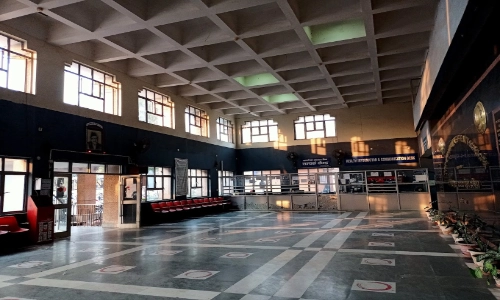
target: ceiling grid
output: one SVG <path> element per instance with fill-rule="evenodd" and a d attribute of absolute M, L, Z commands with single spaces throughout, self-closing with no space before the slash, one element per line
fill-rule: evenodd
<path fill-rule="evenodd" d="M 295 113 L 309 113 L 360 106 L 412 101 L 410 80 L 418 79 L 421 75 L 437 4 L 434 0 L 181 0 L 158 1 L 137 0 L 2 0 L 7 3 L 0 10 L 0 23 L 4 24 L 118 70 L 175 93 L 228 115 L 262 117 Z"/>

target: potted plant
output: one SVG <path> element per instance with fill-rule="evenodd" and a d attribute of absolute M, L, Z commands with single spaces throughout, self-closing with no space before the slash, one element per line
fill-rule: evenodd
<path fill-rule="evenodd" d="M 477 266 L 482 267 L 484 263 L 484 260 L 478 261 L 479 254 L 480 255 L 485 254 L 488 250 L 488 245 L 482 241 L 481 237 L 479 235 L 477 231 L 474 237 L 474 240 L 477 245 L 477 247 L 469 250 L 469 252 L 473 261 Z"/>
<path fill-rule="evenodd" d="M 496 250 L 490 250 L 483 254 L 477 257 L 478 262 L 483 261 L 483 266 L 477 268 L 471 272 L 474 277 L 478 278 L 482 278 L 484 273 L 487 277 L 488 284 L 490 284 L 490 279 L 494 279 L 496 287 L 500 287 L 500 280 L 498 277 L 498 270 L 496 266 L 496 262 L 500 259 L 500 253 L 499 248 Z"/>
<path fill-rule="evenodd" d="M 458 238 L 460 238 L 463 240 L 459 240 L 455 243 L 460 246 L 461 252 L 466 256 L 470 257 L 471 255 L 469 251 L 470 250 L 477 246 L 475 243 L 474 235 L 470 233 L 468 228 L 461 220 L 457 220 L 455 224 L 455 227 L 458 233 Z"/>

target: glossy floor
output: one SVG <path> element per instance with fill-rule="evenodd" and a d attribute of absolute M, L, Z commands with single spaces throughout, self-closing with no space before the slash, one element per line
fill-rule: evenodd
<path fill-rule="evenodd" d="M 472 278 L 466 265 L 469 261 L 451 247 L 452 239 L 442 235 L 418 212 L 371 213 L 363 212 L 316 213 L 276 212 L 228 212 L 220 214 L 132 230 L 89 228 L 73 228 L 72 238 L 57 241 L 52 245 L 38 246 L 13 254 L 0 256 L 0 299 L 36 299 L 40 300 L 67 299 L 169 299 L 260 300 L 311 299 L 322 300 L 345 299 L 496 299 L 497 289 L 487 285 L 485 280 Z"/>

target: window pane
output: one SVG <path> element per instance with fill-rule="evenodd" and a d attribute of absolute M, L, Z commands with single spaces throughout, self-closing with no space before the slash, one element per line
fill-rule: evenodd
<path fill-rule="evenodd" d="M 91 173 L 105 173 L 105 165 L 97 164 L 91 164 Z"/>
<path fill-rule="evenodd" d="M 69 163 L 67 162 L 54 162 L 54 172 L 69 172 Z M 0 159 L 0 164 L 1 164 L 1 160 Z M 1 168 L 1 166 L 0 165 L 0 170 Z"/>
<path fill-rule="evenodd" d="M 163 188 L 163 184 L 162 177 L 156 177 L 155 180 L 155 188 Z"/>
<path fill-rule="evenodd" d="M 161 200 L 163 199 L 162 195 L 162 191 L 160 190 L 147 190 L 147 200 L 150 201 L 154 201 Z"/>
<path fill-rule="evenodd" d="M 85 173 L 89 173 L 88 164 L 84 163 L 72 163 L 72 172 Z"/>
<path fill-rule="evenodd" d="M 144 99 L 139 99 L 138 109 L 139 111 L 139 120 L 145 122 L 146 120 L 146 103 Z"/>
<path fill-rule="evenodd" d="M 163 168 L 163 175 L 171 175 L 171 169 L 169 168 Z"/>
<path fill-rule="evenodd" d="M 326 122 L 326 136 L 328 137 L 332 137 L 336 135 L 335 129 L 335 125 L 334 121 L 329 121 L 331 122 Z"/>
<path fill-rule="evenodd" d="M 4 195 L 3 212 L 23 211 L 24 206 L 25 182 L 25 175 L 5 175 L 4 190 Z"/>
<path fill-rule="evenodd" d="M 120 174 L 121 172 L 121 166 L 119 165 L 108 165 L 107 168 L 107 173 L 114 174 Z"/>
<path fill-rule="evenodd" d="M 304 124 L 302 123 L 300 124 L 295 124 L 295 135 L 296 139 L 305 139 L 305 133 Z"/>
<path fill-rule="evenodd" d="M 74 105 L 78 105 L 78 90 L 79 90 L 78 86 L 79 82 L 78 75 L 69 72 L 65 72 L 64 77 L 64 95 L 63 102 L 69 104 Z"/>
<path fill-rule="evenodd" d="M 171 184 L 170 177 L 163 177 L 163 199 L 171 199 Z"/>
<path fill-rule="evenodd" d="M 153 167 L 148 167 L 148 171 L 147 175 L 154 175 L 154 172 L 155 168 Z"/>
<path fill-rule="evenodd" d="M 155 178 L 152 176 L 148 176 L 147 179 L 147 188 L 155 188 Z"/>
<path fill-rule="evenodd" d="M 162 173 L 162 168 L 160 167 L 156 167 L 155 170 L 155 175 L 162 175 L 163 171 Z"/>
<path fill-rule="evenodd" d="M 5 158 L 5 163 L 4 170 L 6 171 L 25 172 L 27 171 L 27 161 L 23 159 L 13 159 Z"/>

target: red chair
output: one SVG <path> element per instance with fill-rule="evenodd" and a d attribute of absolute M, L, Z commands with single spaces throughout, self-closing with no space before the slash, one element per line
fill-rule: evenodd
<path fill-rule="evenodd" d="M 5 217 L 0 217 L 0 230 L 4 231 L 8 231 L 10 233 L 20 233 L 29 231 L 29 229 L 19 227 L 17 220 L 14 216 L 3 216 Z"/>
<path fill-rule="evenodd" d="M 187 200 L 186 202 L 189 208 L 190 207 L 192 209 L 200 208 L 195 204 L 194 200 Z"/>
<path fill-rule="evenodd" d="M 174 201 L 170 201 L 166 202 L 167 204 L 167 206 L 169 210 L 169 212 L 174 213 L 172 212 L 177 212 L 177 210 L 174 205 L 173 202 Z"/>
<path fill-rule="evenodd" d="M 161 213 L 162 211 L 161 205 L 158 203 L 152 203 L 150 204 L 152 209 L 155 213 Z"/>
<path fill-rule="evenodd" d="M 211 205 L 208 198 L 204 198 L 203 201 L 203 205 L 201 206 L 205 208 L 212 207 L 212 205 Z"/>
<path fill-rule="evenodd" d="M 184 210 L 186 211 L 192 209 L 188 206 L 187 201 L 188 200 L 184 200 L 180 201 L 181 203 L 181 205 L 183 209 Z"/>
<path fill-rule="evenodd" d="M 201 208 L 205 207 L 204 206 L 204 202 L 203 199 L 198 199 L 197 202 L 198 202 L 198 206 Z"/>
<path fill-rule="evenodd" d="M 181 201 L 174 201 L 173 204 L 173 206 L 178 212 L 183 211 L 183 207 L 180 202 Z"/>
<path fill-rule="evenodd" d="M 223 205 L 222 204 L 221 202 L 220 204 L 216 198 L 210 198 L 210 202 L 212 205 L 213 206 Z"/>
<path fill-rule="evenodd" d="M 170 212 L 168 206 L 167 202 L 160 202 L 159 204 L 161 208 L 161 212 L 164 213 L 168 213 Z"/>

